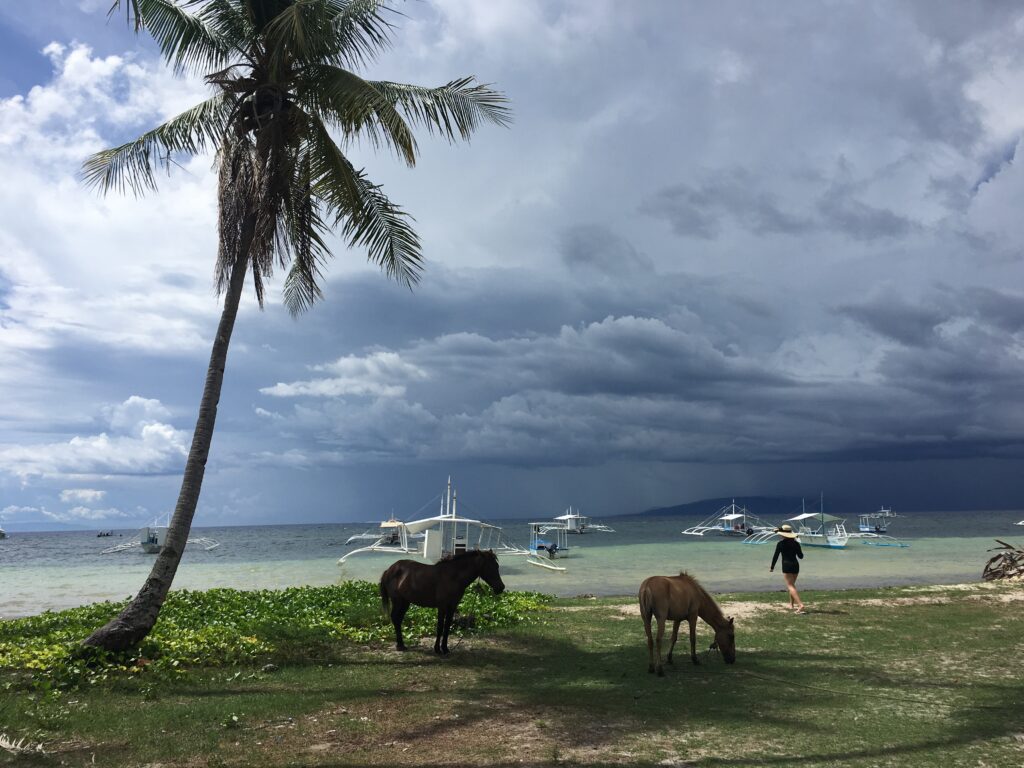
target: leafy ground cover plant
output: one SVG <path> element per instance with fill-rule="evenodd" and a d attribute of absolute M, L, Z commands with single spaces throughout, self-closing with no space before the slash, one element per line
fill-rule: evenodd
<path fill-rule="evenodd" d="M 107 602 L 0 623 L 0 669 L 12 674 L 4 685 L 40 689 L 72 687 L 126 676 L 178 674 L 188 668 L 245 664 L 329 662 L 343 645 L 389 641 L 394 633 L 389 620 L 382 614 L 378 586 L 369 582 L 350 582 L 333 586 L 246 591 L 231 589 L 171 592 L 153 632 L 133 652 L 107 653 L 78 647 L 82 631 L 117 614 L 125 604 Z M 498 598 L 481 584 L 469 588 L 460 607 L 462 619 L 453 630 L 458 634 L 478 633 L 530 621 L 551 599 L 538 593 L 506 592 Z M 407 616 L 405 630 L 412 637 L 434 635 L 436 611 L 415 607 Z"/>

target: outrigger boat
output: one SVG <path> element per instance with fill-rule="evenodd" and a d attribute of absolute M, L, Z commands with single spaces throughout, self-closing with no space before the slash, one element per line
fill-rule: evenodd
<path fill-rule="evenodd" d="M 787 521 L 796 523 L 795 529 L 802 544 L 808 546 L 815 546 L 836 549 L 845 548 L 851 536 L 845 528 L 845 519 L 819 511 L 820 512 L 803 513 L 788 519 Z"/>
<path fill-rule="evenodd" d="M 504 538 L 500 527 L 474 519 L 458 516 L 457 511 L 457 491 L 453 489 L 449 476 L 446 492 L 442 495 L 439 515 L 409 522 L 394 521 L 395 525 L 389 526 L 386 533 L 370 544 L 351 551 L 340 557 L 337 563 L 341 564 L 354 555 L 368 553 L 385 553 L 405 555 L 433 561 L 472 549 L 491 549 L 497 554 L 528 555 L 527 550 L 508 541 Z"/>
<path fill-rule="evenodd" d="M 703 536 L 709 534 L 742 537 L 748 537 L 775 531 L 775 526 L 769 525 L 743 507 L 737 505 L 733 499 L 731 503 L 720 508 L 710 517 L 698 524 L 681 532 L 685 535 Z"/>
<path fill-rule="evenodd" d="M 606 525 L 591 522 L 589 517 L 581 515 L 578 509 L 575 510 L 570 506 L 565 514 L 559 516 L 554 518 L 555 521 L 564 524 L 566 533 L 581 534 L 591 531 L 608 532 L 614 533 L 613 529 Z"/>
<path fill-rule="evenodd" d="M 565 572 L 566 568 L 557 566 L 550 562 L 558 557 L 566 557 L 570 551 L 567 539 L 568 529 L 563 522 L 530 522 L 530 542 L 528 548 L 527 563 L 550 570 Z"/>
<path fill-rule="evenodd" d="M 890 509 L 883 506 L 876 512 L 859 514 L 858 519 L 858 532 L 850 534 L 850 538 L 866 545 L 899 547 L 904 548 L 911 545 L 887 534 L 888 525 L 890 520 L 899 516 Z"/>
<path fill-rule="evenodd" d="M 7 538 L 7 535 L 5 531 L 1 528 L 0 529 L 0 540 Z"/>
<path fill-rule="evenodd" d="M 858 530 L 862 533 L 869 533 L 882 534 L 887 533 L 888 521 L 899 516 L 890 509 L 883 506 L 876 512 L 859 514 L 858 519 Z"/>
<path fill-rule="evenodd" d="M 139 540 L 127 542 L 110 547 L 101 551 L 101 554 L 110 554 L 140 548 L 146 554 L 158 554 L 164 546 L 169 522 L 169 514 L 161 518 L 156 518 L 151 525 L 141 529 Z M 207 537 L 189 537 L 186 543 L 202 547 L 204 551 L 209 551 L 220 547 L 220 542 Z"/>
<path fill-rule="evenodd" d="M 851 536 L 845 529 L 845 519 L 824 512 L 823 498 L 822 496 L 818 512 L 805 512 L 787 519 L 787 522 L 795 523 L 794 530 L 797 534 L 797 538 L 803 545 L 836 549 L 845 548 Z M 743 543 L 759 544 L 768 543 L 778 537 L 776 528 L 772 527 L 747 537 Z"/>
<path fill-rule="evenodd" d="M 393 514 L 390 518 L 380 523 L 378 529 L 352 535 L 344 544 L 349 545 L 361 541 L 367 541 L 389 545 L 398 545 L 401 540 L 401 529 L 404 523 L 396 519 Z M 423 539 L 423 533 L 413 535 L 414 539 Z"/>

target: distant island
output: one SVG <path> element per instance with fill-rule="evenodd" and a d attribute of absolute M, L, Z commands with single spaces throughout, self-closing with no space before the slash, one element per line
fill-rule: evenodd
<path fill-rule="evenodd" d="M 635 514 L 639 516 L 652 517 L 687 516 L 709 516 L 722 507 L 735 501 L 738 506 L 746 507 L 751 513 L 763 518 L 776 518 L 798 514 L 803 500 L 801 497 L 737 496 L 706 499 L 673 506 L 653 508 Z M 812 499 L 807 503 L 808 509 L 814 508 L 811 502 L 817 503 Z"/>

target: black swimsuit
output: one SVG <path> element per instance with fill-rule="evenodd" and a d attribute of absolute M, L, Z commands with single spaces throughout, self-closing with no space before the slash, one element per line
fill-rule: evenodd
<path fill-rule="evenodd" d="M 800 544 L 796 539 L 786 538 L 782 538 L 778 543 L 771 564 L 773 570 L 776 564 L 781 555 L 782 563 L 782 572 L 789 574 L 799 574 L 799 565 L 798 558 L 802 559 L 803 555 Z"/>

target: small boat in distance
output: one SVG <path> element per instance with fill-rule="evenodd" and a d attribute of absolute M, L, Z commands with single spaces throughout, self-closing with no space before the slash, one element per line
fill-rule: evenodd
<path fill-rule="evenodd" d="M 775 527 L 766 523 L 742 506 L 738 506 L 733 498 L 731 503 L 720 508 L 711 516 L 700 523 L 683 531 L 684 535 L 702 536 L 709 534 L 742 537 L 746 537 L 775 531 Z"/>
<path fill-rule="evenodd" d="M 169 522 L 169 514 L 162 517 L 158 516 L 150 525 L 141 529 L 139 539 L 135 541 L 122 543 L 102 550 L 100 554 L 110 554 L 140 548 L 146 554 L 159 554 L 165 543 Z M 220 542 L 207 537 L 189 537 L 186 543 L 202 547 L 204 551 L 209 551 L 220 547 Z"/>
<path fill-rule="evenodd" d="M 877 512 L 863 513 L 858 516 L 858 533 L 850 533 L 850 538 L 865 545 L 907 548 L 911 545 L 887 534 L 888 525 L 890 520 L 899 516 L 890 509 L 882 506 Z"/>
<path fill-rule="evenodd" d="M 0 529 L 0 540 L 7 538 L 7 535 L 5 531 L 1 528 Z"/>
<path fill-rule="evenodd" d="M 568 529 L 563 522 L 529 522 L 530 532 L 530 540 L 528 548 L 527 563 L 550 570 L 565 572 L 566 568 L 554 565 L 551 561 L 557 558 L 566 557 L 569 553 L 569 547 L 567 539 Z"/>
<path fill-rule="evenodd" d="M 389 519 L 381 522 L 376 530 L 371 530 L 363 533 L 351 535 L 344 544 L 349 545 L 361 541 L 368 541 L 393 546 L 401 543 L 401 530 L 403 523 L 395 518 L 393 514 Z M 417 534 L 418 538 L 422 539 L 422 534 Z"/>
<path fill-rule="evenodd" d="M 1015 524 L 1019 526 L 1024 526 L 1024 520 L 1022 520 L 1018 522 Z"/>
<path fill-rule="evenodd" d="M 890 509 L 883 506 L 882 505 L 878 511 L 869 513 L 863 513 L 858 516 L 858 530 L 863 533 L 870 533 L 883 534 L 887 532 L 887 528 L 890 520 L 899 516 Z"/>
<path fill-rule="evenodd" d="M 578 509 L 575 510 L 570 506 L 565 514 L 555 517 L 554 520 L 564 524 L 567 533 L 582 534 L 590 531 L 609 532 L 614 533 L 613 529 L 605 525 L 591 522 L 589 517 L 584 516 L 580 514 Z"/>

